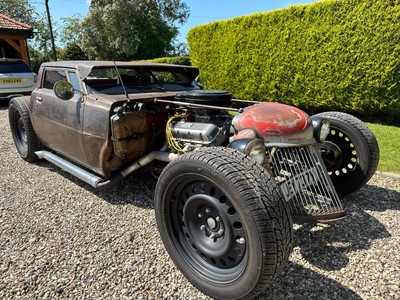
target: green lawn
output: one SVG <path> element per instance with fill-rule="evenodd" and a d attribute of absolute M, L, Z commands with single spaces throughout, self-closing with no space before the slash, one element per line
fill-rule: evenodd
<path fill-rule="evenodd" d="M 400 174 L 400 127 L 384 125 L 377 124 L 371 123 L 367 123 L 367 125 L 372 131 L 375 135 L 377 139 L 380 149 L 380 160 L 378 168 L 379 171 L 390 172 Z"/>

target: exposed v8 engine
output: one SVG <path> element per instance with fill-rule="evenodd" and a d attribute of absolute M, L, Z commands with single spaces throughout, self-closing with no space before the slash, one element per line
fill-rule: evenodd
<path fill-rule="evenodd" d="M 193 106 L 187 109 L 181 115 L 171 117 L 170 127 L 171 133 L 175 140 L 181 143 L 186 147 L 207 146 L 220 146 L 227 142 L 230 131 L 232 117 L 224 111 L 216 109 L 216 106 L 223 105 L 230 105 L 232 96 L 231 93 L 223 91 L 201 91 L 193 91 L 179 94 L 174 98 L 184 103 L 193 104 L 210 105 L 209 109 L 202 107 L 197 107 Z M 207 92 L 213 96 L 211 102 Z"/>
<path fill-rule="evenodd" d="M 214 124 L 201 123 L 191 122 L 187 122 L 183 120 L 171 125 L 171 131 L 175 139 L 180 142 L 187 144 L 195 145 L 197 144 L 205 146 L 219 146 L 223 144 L 226 139 L 226 135 L 223 131 L 223 129 Z"/>

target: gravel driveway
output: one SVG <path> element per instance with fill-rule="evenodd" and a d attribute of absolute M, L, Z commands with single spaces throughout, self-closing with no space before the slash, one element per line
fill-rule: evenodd
<path fill-rule="evenodd" d="M 20 159 L 14 146 L 8 124 L 7 105 L 2 103 L 0 109 L 0 299 L 209 299 L 193 287 L 176 269 L 166 253 L 158 234 L 153 207 L 153 192 L 156 181 L 150 176 L 132 176 L 106 190 L 97 190 L 44 161 L 30 164 Z M 295 224 L 295 238 L 293 254 L 285 271 L 263 295 L 263 299 L 400 299 L 400 179 L 383 176 L 374 176 L 369 185 L 346 199 L 345 205 L 349 213 L 348 218 L 329 224 Z"/>

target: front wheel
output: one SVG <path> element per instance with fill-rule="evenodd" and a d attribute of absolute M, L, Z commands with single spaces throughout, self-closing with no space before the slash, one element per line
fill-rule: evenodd
<path fill-rule="evenodd" d="M 9 117 L 9 121 L 10 127 L 14 142 L 20 156 L 26 161 L 31 162 L 39 159 L 38 158 L 35 153 L 35 151 L 41 150 L 43 146 L 37 138 L 31 122 L 29 113 L 28 106 L 30 99 L 29 95 L 24 97 L 17 97 L 10 100 L 8 113 Z"/>
<path fill-rule="evenodd" d="M 190 153 L 181 157 L 167 166 L 162 173 L 158 181 L 155 193 L 155 207 L 157 222 L 161 237 L 168 252 L 174 262 L 191 283 L 204 293 L 217 299 L 240 299 L 251 298 L 262 292 L 271 281 L 281 270 L 287 261 L 290 253 L 292 240 L 290 213 L 286 203 L 281 199 L 280 192 L 275 183 L 262 169 L 243 154 L 232 149 L 212 148 L 207 150 Z M 262 182 L 260 175 L 269 180 Z"/>
<path fill-rule="evenodd" d="M 340 112 L 326 112 L 315 115 L 329 120 L 331 125 L 331 131 L 321 148 L 321 154 L 335 188 L 339 195 L 345 195 L 355 191 L 365 185 L 375 172 L 379 162 L 379 149 L 378 144 L 374 135 L 368 127 L 359 119 L 351 115 Z"/>

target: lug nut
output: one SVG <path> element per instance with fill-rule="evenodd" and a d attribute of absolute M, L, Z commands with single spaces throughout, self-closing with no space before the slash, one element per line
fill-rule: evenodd
<path fill-rule="evenodd" d="M 200 213 L 198 213 L 198 217 L 201 218 L 203 217 L 203 215 L 200 211 Z"/>
<path fill-rule="evenodd" d="M 205 209 L 206 213 L 210 213 L 211 211 L 211 209 L 209 208 L 207 208 Z"/>
<path fill-rule="evenodd" d="M 206 228 L 206 226 L 205 225 L 201 225 L 200 228 L 200 230 L 205 230 Z"/>
<path fill-rule="evenodd" d="M 221 220 L 220 216 L 217 216 L 216 219 L 217 222 L 220 222 Z"/>
<path fill-rule="evenodd" d="M 225 230 L 221 229 L 218 231 L 218 235 L 221 236 L 223 235 L 224 231 Z"/>
<path fill-rule="evenodd" d="M 216 235 L 215 237 L 215 234 L 211 234 L 210 237 L 211 239 L 215 239 Z"/>
<path fill-rule="evenodd" d="M 238 242 L 236 243 L 243 244 L 245 243 L 245 239 L 243 237 L 239 237 L 236 241 Z"/>

